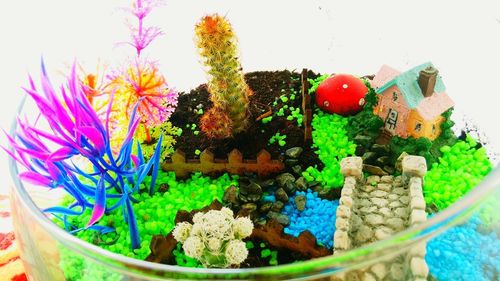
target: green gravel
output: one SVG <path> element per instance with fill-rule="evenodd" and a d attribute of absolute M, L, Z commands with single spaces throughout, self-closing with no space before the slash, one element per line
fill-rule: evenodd
<path fill-rule="evenodd" d="M 132 251 L 130 247 L 130 239 L 128 227 L 125 223 L 120 209 L 104 217 L 98 224 L 111 226 L 116 229 L 116 234 L 115 232 L 98 237 L 95 231 L 82 231 L 77 234 L 79 238 L 92 243 L 98 238 L 104 242 L 110 242 L 118 236 L 117 242 L 112 245 L 101 244 L 100 247 L 113 252 L 139 259 L 145 259 L 150 253 L 149 246 L 153 235 L 166 234 L 172 230 L 174 226 L 174 219 L 177 211 L 182 209 L 190 211 L 196 209 L 209 205 L 215 199 L 222 201 L 223 194 L 225 189 L 232 185 L 238 185 L 237 177 L 226 174 L 216 179 L 211 179 L 198 173 L 193 174 L 192 177 L 184 181 L 177 181 L 173 172 L 164 172 L 160 171 L 158 177 L 156 187 L 158 188 L 160 184 L 168 184 L 169 190 L 165 193 L 156 193 L 151 197 L 146 191 L 137 196 L 141 202 L 133 204 L 134 211 L 136 216 L 141 240 L 141 248 Z M 70 222 L 79 227 L 83 227 L 90 218 L 90 212 L 86 212 L 83 216 L 72 217 Z M 150 179 L 148 177 L 144 182 L 144 186 L 149 186 Z"/>
<path fill-rule="evenodd" d="M 425 200 L 428 205 L 434 205 L 440 210 L 444 209 L 458 200 L 481 181 L 492 169 L 492 165 L 486 154 L 486 150 L 483 147 L 476 150 L 477 142 L 468 136 L 466 141 L 458 141 L 454 146 L 444 146 L 440 149 L 443 154 L 439 159 L 438 163 L 434 163 L 425 177 L 424 188 L 424 194 Z"/>
<path fill-rule="evenodd" d="M 302 174 L 307 181 L 318 181 L 322 183 L 325 188 L 340 188 L 343 184 L 343 177 L 340 171 L 340 161 L 344 158 L 355 154 L 356 146 L 347 135 L 347 130 L 348 118 L 339 115 L 326 113 L 318 110 L 314 115 L 312 122 L 312 130 L 313 143 L 312 147 L 317 149 L 315 152 L 324 164 L 324 168 L 320 171 L 317 167 L 308 167 Z"/>

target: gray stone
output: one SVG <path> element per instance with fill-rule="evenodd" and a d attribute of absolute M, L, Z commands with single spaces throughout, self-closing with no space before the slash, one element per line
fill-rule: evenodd
<path fill-rule="evenodd" d="M 292 167 L 292 171 L 297 175 L 301 175 L 302 171 L 303 171 L 302 166 L 298 165 L 296 165 Z"/>
<path fill-rule="evenodd" d="M 238 188 L 235 186 L 231 186 L 225 190 L 223 197 L 223 201 L 227 203 L 236 204 L 238 203 Z"/>
<path fill-rule="evenodd" d="M 359 209 L 360 212 L 364 214 L 370 214 L 376 211 L 377 209 L 377 207 L 375 206 L 365 206 L 367 207 L 363 207 Z"/>
<path fill-rule="evenodd" d="M 293 196 L 297 189 L 297 188 L 295 184 L 295 182 L 287 182 L 283 188 L 287 194 L 291 196 L 292 194 Z"/>
<path fill-rule="evenodd" d="M 246 196 L 248 202 L 253 202 L 255 203 L 261 200 L 262 196 L 263 195 L 254 194 L 250 194 Z"/>
<path fill-rule="evenodd" d="M 403 219 L 407 219 L 409 214 L 409 209 L 405 207 L 399 207 L 401 208 L 397 208 L 394 210 L 394 214 L 398 217 Z"/>
<path fill-rule="evenodd" d="M 412 197 L 411 200 L 410 205 L 412 209 L 416 209 L 425 210 L 426 206 L 426 203 L 424 199 L 420 196 L 421 197 Z"/>
<path fill-rule="evenodd" d="M 427 217 L 426 213 L 424 210 L 420 210 L 416 209 L 411 211 L 410 220 L 411 225 L 412 225 L 426 221 Z"/>
<path fill-rule="evenodd" d="M 428 273 L 429 273 L 429 269 L 424 259 L 420 257 L 413 257 L 410 262 L 410 267 L 412 272 L 414 276 L 423 277 L 427 277 Z"/>
<path fill-rule="evenodd" d="M 369 152 L 366 152 L 362 155 L 363 163 L 369 163 L 375 160 L 375 159 L 377 155 L 375 152 L 367 151 Z"/>
<path fill-rule="evenodd" d="M 368 136 L 359 134 L 354 137 L 355 142 L 359 144 L 360 143 L 364 145 L 365 145 L 369 144 L 372 140 L 372 138 Z"/>
<path fill-rule="evenodd" d="M 388 183 L 379 183 L 377 186 L 378 189 L 383 191 L 390 192 L 392 189 L 392 185 Z"/>
<path fill-rule="evenodd" d="M 380 181 L 380 176 L 375 175 L 371 175 L 366 178 L 366 183 L 369 185 L 377 185 Z"/>
<path fill-rule="evenodd" d="M 383 240 L 389 237 L 393 234 L 393 231 L 387 228 L 384 228 L 380 227 L 382 228 L 377 228 L 375 231 L 375 238 L 378 240 Z"/>
<path fill-rule="evenodd" d="M 375 214 L 370 214 L 365 217 L 365 221 L 370 224 L 374 226 L 381 225 L 384 223 L 384 219 L 381 215 Z"/>
<path fill-rule="evenodd" d="M 364 272 L 361 279 L 363 281 L 377 281 L 377 280 L 372 274 L 368 272 Z"/>
<path fill-rule="evenodd" d="M 390 202 L 388 206 L 391 208 L 397 208 L 403 206 L 403 204 L 399 201 L 392 201 L 394 202 Z"/>
<path fill-rule="evenodd" d="M 334 234 L 334 248 L 337 249 L 344 250 L 348 250 L 350 247 L 350 240 L 348 235 L 346 231 L 336 230 Z"/>
<path fill-rule="evenodd" d="M 392 192 L 395 194 L 400 195 L 406 195 L 407 193 L 407 192 L 404 188 L 400 187 L 396 187 L 398 188 L 394 188 Z"/>
<path fill-rule="evenodd" d="M 388 156 L 384 156 L 377 158 L 375 162 L 377 164 L 375 165 L 381 166 L 385 166 L 389 164 L 390 160 Z"/>
<path fill-rule="evenodd" d="M 393 174 L 395 173 L 395 169 L 392 166 L 386 165 L 382 167 L 383 170 L 389 174 Z"/>
<path fill-rule="evenodd" d="M 392 193 L 388 195 L 388 199 L 391 201 L 395 201 L 400 199 L 399 198 L 400 196 L 396 194 L 392 194 Z"/>
<path fill-rule="evenodd" d="M 371 148 L 371 150 L 377 153 L 385 155 L 386 154 L 390 153 L 390 149 L 389 145 L 384 145 L 375 143 Z"/>
<path fill-rule="evenodd" d="M 393 182 L 394 178 L 393 176 L 389 175 L 387 176 L 382 176 L 380 181 L 383 183 L 386 183 L 391 184 Z"/>
<path fill-rule="evenodd" d="M 409 204 L 410 198 L 407 196 L 401 196 L 399 200 L 400 200 L 402 204 L 407 206 Z"/>
<path fill-rule="evenodd" d="M 349 185 L 356 186 L 357 182 L 355 178 L 351 177 L 346 177 L 344 180 L 344 185 Z"/>
<path fill-rule="evenodd" d="M 275 194 L 276 200 L 281 201 L 287 203 L 289 199 L 287 194 L 283 188 L 280 188 L 276 190 Z"/>
<path fill-rule="evenodd" d="M 243 205 L 242 206 L 242 207 L 238 213 L 237 215 L 238 217 L 247 216 L 254 217 L 258 207 L 257 206 L 255 203 L 247 203 Z"/>
<path fill-rule="evenodd" d="M 295 158 L 295 159 L 299 157 L 303 151 L 303 148 L 301 147 L 293 147 L 291 148 L 286 150 L 285 153 L 286 156 L 291 158 Z"/>
<path fill-rule="evenodd" d="M 369 227 L 365 225 L 361 225 L 357 231 L 354 235 L 354 237 L 355 241 L 359 244 L 362 244 L 368 242 L 374 235 L 374 234 L 373 230 Z"/>
<path fill-rule="evenodd" d="M 351 176 L 360 179 L 363 177 L 362 170 L 363 166 L 362 159 L 361 157 L 347 157 L 342 159 L 340 164 L 341 168 L 341 172 L 345 177 L 349 177 Z"/>
<path fill-rule="evenodd" d="M 404 267 L 402 264 L 398 263 L 392 263 L 390 271 L 391 272 L 391 276 L 393 279 L 394 280 L 404 280 L 405 274 Z"/>
<path fill-rule="evenodd" d="M 317 181 L 309 181 L 311 182 L 307 182 L 308 187 L 311 188 L 312 188 L 321 184 L 321 182 Z"/>
<path fill-rule="evenodd" d="M 396 161 L 395 166 L 396 170 L 400 171 L 401 173 L 402 171 L 402 163 L 403 159 L 407 156 L 408 156 L 410 155 L 406 152 L 402 152 L 398 157 Z"/>
<path fill-rule="evenodd" d="M 268 188 L 274 186 L 275 186 L 276 183 L 274 179 L 268 179 L 266 180 L 261 182 L 260 184 L 262 188 Z"/>
<path fill-rule="evenodd" d="M 361 208 L 364 207 L 372 206 L 371 202 L 369 201 L 371 200 L 366 199 L 362 199 L 357 201 L 356 202 L 357 207 Z"/>
<path fill-rule="evenodd" d="M 306 180 L 302 177 L 299 177 L 295 182 L 295 184 L 298 190 L 302 191 L 306 191 L 308 187 L 307 184 Z"/>
<path fill-rule="evenodd" d="M 348 186 L 344 186 L 341 191 L 341 196 L 347 196 L 351 197 L 353 193 L 354 189 Z"/>
<path fill-rule="evenodd" d="M 287 167 L 292 167 L 298 164 L 299 164 L 299 160 L 295 159 L 285 159 L 285 161 L 284 162 Z"/>
<path fill-rule="evenodd" d="M 295 178 L 292 174 L 288 173 L 284 173 L 277 176 L 276 179 L 277 182 L 280 187 L 284 187 L 287 182 L 295 182 Z"/>
<path fill-rule="evenodd" d="M 269 219 L 274 219 L 280 223 L 280 224 L 284 225 L 288 225 L 290 222 L 290 221 L 289 217 L 283 214 L 277 212 L 271 211 L 267 214 L 267 215 Z"/>
<path fill-rule="evenodd" d="M 376 190 L 370 193 L 370 195 L 374 197 L 383 198 L 387 197 L 388 193 L 386 191 L 380 190 Z"/>
<path fill-rule="evenodd" d="M 244 194 L 245 195 L 254 194 L 261 195 L 262 193 L 262 189 L 260 185 L 254 182 L 250 182 L 248 185 L 244 185 L 240 186 L 240 193 Z"/>
<path fill-rule="evenodd" d="M 373 175 L 377 175 L 381 176 L 388 175 L 388 173 L 381 168 L 377 166 L 367 164 L 363 164 L 363 171 Z"/>
<path fill-rule="evenodd" d="M 303 211 L 305 209 L 306 205 L 306 196 L 304 195 L 297 195 L 294 200 L 298 210 L 301 211 Z"/>
<path fill-rule="evenodd" d="M 272 202 L 267 202 L 263 204 L 262 204 L 259 210 L 261 214 L 265 214 L 270 211 L 271 208 L 273 204 Z"/>
<path fill-rule="evenodd" d="M 353 203 L 353 199 L 351 197 L 345 196 L 340 198 L 339 203 L 350 208 L 352 207 Z"/>
<path fill-rule="evenodd" d="M 411 177 L 422 177 L 426 174 L 427 170 L 427 167 L 425 158 L 421 156 L 406 156 L 403 160 L 402 165 L 403 171 L 403 175 L 404 175 L 410 178 Z"/>
<path fill-rule="evenodd" d="M 349 228 L 349 220 L 345 218 L 338 217 L 337 219 L 336 217 L 335 223 L 336 229 L 347 231 Z"/>
<path fill-rule="evenodd" d="M 271 211 L 278 212 L 279 212 L 283 209 L 284 205 L 284 203 L 279 201 L 277 201 L 273 203 L 271 207 Z"/>
<path fill-rule="evenodd" d="M 386 220 L 385 225 L 386 225 L 392 228 L 397 231 L 400 231 L 404 229 L 405 227 L 405 222 L 400 218 L 391 218 Z"/>
<path fill-rule="evenodd" d="M 366 192 L 369 193 L 375 190 L 376 189 L 376 185 L 368 184 L 368 183 L 364 185 L 361 185 L 360 188 L 361 190 Z"/>
<path fill-rule="evenodd" d="M 405 185 L 405 183 L 402 176 L 397 176 L 394 178 L 393 185 L 397 187 L 401 187 Z"/>
<path fill-rule="evenodd" d="M 388 273 L 388 271 L 385 265 L 386 264 L 381 263 L 377 263 L 379 264 L 373 265 L 370 269 L 372 273 L 374 273 L 379 280 L 383 279 Z"/>
<path fill-rule="evenodd" d="M 390 217 L 392 217 L 393 213 L 392 212 L 389 208 L 385 207 L 384 207 L 379 210 L 379 212 L 380 214 L 387 218 Z"/>
<path fill-rule="evenodd" d="M 354 230 L 359 228 L 359 226 L 363 224 L 363 220 L 357 214 L 353 213 L 350 217 L 350 223 L 352 228 L 350 229 Z M 338 218 L 338 215 L 337 216 Z"/>
<path fill-rule="evenodd" d="M 337 217 L 349 218 L 351 215 L 351 210 L 347 207 L 342 205 L 338 207 L 336 213 Z"/>
<path fill-rule="evenodd" d="M 388 206 L 389 202 L 387 199 L 379 198 L 373 198 L 372 197 L 371 202 L 374 204 L 379 207 L 381 207 Z"/>

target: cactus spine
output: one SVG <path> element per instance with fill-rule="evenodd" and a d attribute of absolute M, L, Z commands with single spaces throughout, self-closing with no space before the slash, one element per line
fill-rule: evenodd
<path fill-rule="evenodd" d="M 241 66 L 238 60 L 237 40 L 230 24 L 225 18 L 218 15 L 211 15 L 203 18 L 195 27 L 196 39 L 197 46 L 205 64 L 209 78 L 208 89 L 210 93 L 210 98 L 216 110 L 207 113 L 203 118 L 207 124 L 217 124 L 220 122 L 207 120 L 215 116 L 215 112 L 223 110 L 230 119 L 231 135 L 245 130 L 248 124 L 249 112 L 249 95 L 251 95 L 251 91 L 245 81 Z M 222 135 L 214 134 L 204 130 L 209 137 L 228 137 L 223 134 Z M 217 118 L 221 120 L 226 118 Z"/>

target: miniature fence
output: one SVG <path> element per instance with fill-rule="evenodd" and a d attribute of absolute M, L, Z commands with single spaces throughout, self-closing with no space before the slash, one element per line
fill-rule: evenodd
<path fill-rule="evenodd" d="M 244 159 L 242 154 L 239 150 L 235 149 L 228 154 L 228 159 L 215 159 L 214 154 L 208 150 L 204 150 L 200 155 L 199 159 L 186 159 L 185 153 L 179 150 L 178 150 L 172 155 L 171 160 L 168 160 L 162 164 L 162 169 L 165 171 L 174 171 L 178 177 L 185 177 L 194 172 L 200 172 L 204 174 L 212 174 L 226 172 L 233 174 L 255 173 L 260 177 L 264 177 L 274 173 L 278 173 L 284 169 L 284 163 L 279 160 L 272 160 L 269 152 L 265 150 L 261 150 L 257 155 L 255 160 Z"/>
<path fill-rule="evenodd" d="M 309 94 L 309 83 L 307 79 L 308 75 L 307 76 L 308 70 L 303 68 L 301 75 L 301 81 L 302 85 L 301 89 L 302 99 L 303 123 L 304 127 L 304 146 L 308 146 L 312 144 L 312 125 L 311 127 L 312 117 L 311 97 Z"/>

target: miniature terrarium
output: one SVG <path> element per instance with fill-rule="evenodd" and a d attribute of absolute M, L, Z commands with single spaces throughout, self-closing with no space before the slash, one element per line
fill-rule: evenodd
<path fill-rule="evenodd" d="M 163 33 L 158 27 L 148 26 L 146 20 L 157 2 L 136 0 L 129 10 L 137 22 L 132 27 L 131 58 L 121 65 L 97 74 L 81 71 L 77 61 L 68 72 L 64 85 L 53 84 L 42 60 L 40 78 L 32 77 L 23 89 L 38 109 L 36 119 L 20 117 L 9 139 L 10 148 L 5 150 L 16 163 L 16 176 L 25 184 L 65 194 L 62 198 L 54 195 L 54 203 L 43 210 L 43 224 L 33 223 L 33 213 L 22 211 L 26 203 L 15 204 L 17 234 L 29 276 L 34 280 L 133 280 L 188 279 L 275 280 L 301 278 L 324 280 L 500 280 L 500 240 L 494 200 L 488 203 L 485 211 L 473 215 L 471 220 L 431 240 L 442 223 L 457 224 L 470 216 L 471 210 L 456 209 L 444 220 L 439 215 L 475 188 L 494 168 L 486 148 L 467 130 L 453 126 L 454 93 L 445 89 L 446 77 L 440 75 L 439 66 L 427 61 L 401 70 L 383 64 L 377 73 L 359 77 L 332 67 L 331 73 L 319 73 L 314 69 L 246 72 L 240 63 L 238 40 L 229 17 L 217 14 L 205 15 L 194 24 L 194 41 L 207 76 L 207 82 L 187 92 L 177 92 L 147 52 L 148 48 Z M 452 252 L 458 237 L 474 240 L 467 253 Z M 475 276 L 454 278 L 464 262 Z M 47 228 L 58 229 L 48 236 Z M 427 223 L 435 216 L 434 224 Z"/>

